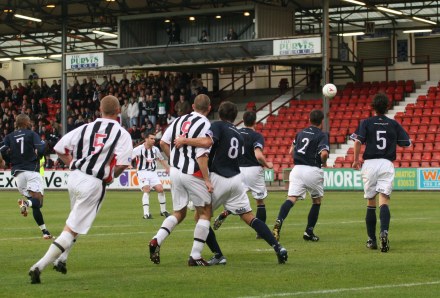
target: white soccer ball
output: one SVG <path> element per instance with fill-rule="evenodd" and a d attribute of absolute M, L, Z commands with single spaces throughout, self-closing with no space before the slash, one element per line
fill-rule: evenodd
<path fill-rule="evenodd" d="M 187 207 L 189 210 L 194 211 L 195 209 L 195 207 L 192 201 L 189 201 Z"/>
<path fill-rule="evenodd" d="M 337 89 L 335 85 L 330 83 L 329 83 L 325 85 L 324 86 L 322 90 L 323 95 L 327 97 L 328 98 L 333 98 L 337 93 Z"/>

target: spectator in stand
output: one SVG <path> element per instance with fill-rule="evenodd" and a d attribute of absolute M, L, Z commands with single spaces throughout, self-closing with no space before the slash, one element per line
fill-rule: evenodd
<path fill-rule="evenodd" d="M 148 121 L 147 124 L 145 131 L 144 131 L 147 136 L 150 134 L 154 134 L 155 132 L 155 128 L 152 123 Z"/>
<path fill-rule="evenodd" d="M 207 30 L 202 30 L 201 35 L 199 39 L 199 42 L 209 42 L 209 36 Z"/>
<path fill-rule="evenodd" d="M 67 123 L 66 132 L 70 132 L 71 130 L 75 129 L 75 127 L 74 118 L 71 116 L 70 115 L 67 119 Z"/>
<path fill-rule="evenodd" d="M 141 132 L 137 126 L 138 125 L 134 125 L 130 128 L 129 132 L 132 139 L 135 143 L 138 142 L 141 138 Z"/>
<path fill-rule="evenodd" d="M 167 125 L 170 125 L 176 118 L 169 113 L 168 113 L 166 121 Z"/>
<path fill-rule="evenodd" d="M 129 125 L 130 120 L 128 114 L 128 105 L 129 107 L 128 99 L 124 99 L 124 103 L 125 104 L 121 105 L 121 118 L 122 126 L 127 129 L 130 127 L 130 123 Z"/>
<path fill-rule="evenodd" d="M 144 91 L 142 90 L 141 89 L 140 94 L 138 100 L 138 105 L 140 120 L 140 125 L 142 125 L 146 123 L 146 119 L 148 118 L 147 107 L 147 102 Z"/>
<path fill-rule="evenodd" d="M 131 101 L 127 109 L 127 114 L 130 120 L 130 127 L 134 126 L 132 125 L 137 125 L 139 113 L 139 108 L 135 98 L 132 97 L 130 100 Z"/>
<path fill-rule="evenodd" d="M 156 124 L 154 133 L 155 137 L 155 144 L 159 144 L 160 140 L 161 139 L 163 135 L 163 131 L 162 127 L 159 123 L 157 124 Z"/>
<path fill-rule="evenodd" d="M 152 124 L 154 126 L 155 126 L 157 118 L 157 100 L 154 99 L 152 94 L 147 96 L 147 109 L 146 107 L 148 119 Z"/>
<path fill-rule="evenodd" d="M 179 100 L 175 105 L 175 110 L 177 114 L 178 117 L 188 114 L 191 112 L 191 107 L 189 103 L 185 98 L 185 96 L 184 94 L 180 94 L 179 96 Z"/>
<path fill-rule="evenodd" d="M 76 128 L 83 125 L 84 123 L 85 125 L 85 122 L 82 115 L 80 113 L 75 121 L 75 128 Z"/>
<path fill-rule="evenodd" d="M 228 34 L 225 36 L 224 40 L 238 40 L 238 35 L 232 27 L 230 27 L 229 30 Z"/>
<path fill-rule="evenodd" d="M 53 169 L 54 167 L 54 161 L 50 158 L 50 154 L 46 154 L 45 156 L 45 160 L 44 167 L 46 169 Z"/>
<path fill-rule="evenodd" d="M 38 108 L 39 112 L 46 116 L 47 115 L 49 114 L 48 110 L 48 106 L 47 105 L 44 101 L 43 99 L 40 99 L 38 104 Z"/>
<path fill-rule="evenodd" d="M 160 96 L 159 99 L 157 113 L 158 121 L 156 122 L 162 126 L 166 125 L 167 113 L 167 105 L 165 101 L 163 96 Z"/>

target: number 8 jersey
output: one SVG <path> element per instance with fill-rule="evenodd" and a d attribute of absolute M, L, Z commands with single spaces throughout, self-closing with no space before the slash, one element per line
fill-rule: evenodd
<path fill-rule="evenodd" d="M 310 126 L 297 134 L 293 143 L 294 149 L 293 153 L 294 165 L 303 165 L 312 166 L 320 168 L 322 163 L 320 153 L 324 150 L 329 151 L 329 144 L 328 137 L 326 133 L 322 132 L 322 130 L 315 126 Z"/>
<path fill-rule="evenodd" d="M 393 162 L 396 158 L 396 145 L 404 147 L 410 146 L 411 142 L 408 135 L 401 125 L 394 120 L 382 115 L 371 117 L 362 121 L 356 131 L 349 137 L 352 139 L 366 145 L 365 151 L 363 155 L 363 160 L 374 159 L 386 159 Z"/>

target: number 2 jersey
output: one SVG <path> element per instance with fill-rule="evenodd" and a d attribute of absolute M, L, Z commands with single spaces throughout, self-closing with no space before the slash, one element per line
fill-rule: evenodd
<path fill-rule="evenodd" d="M 26 171 L 40 172 L 39 156 L 44 155 L 45 143 L 40 138 L 38 134 L 31 130 L 25 129 L 20 129 L 9 134 L 5 137 L 3 146 L 0 149 L 4 157 L 6 154 L 12 164 L 11 172 L 14 177 L 17 173 L 15 172 Z"/>
<path fill-rule="evenodd" d="M 378 116 L 374 116 L 361 121 L 361 122 L 355 133 L 354 133 L 349 137 L 355 141 L 358 141 L 362 144 L 367 144 L 363 156 L 363 160 L 374 159 L 386 159 L 392 161 L 396 160 L 396 145 L 404 147 L 410 146 L 411 142 L 408 135 L 401 125 L 398 122 L 383 115 Z"/>
<path fill-rule="evenodd" d="M 322 163 L 320 153 L 324 150 L 329 151 L 329 144 L 328 135 L 316 126 L 310 126 L 303 130 L 296 135 L 293 145 L 294 145 L 293 157 L 295 165 L 303 165 L 312 166 L 316 167 L 321 168 Z"/>

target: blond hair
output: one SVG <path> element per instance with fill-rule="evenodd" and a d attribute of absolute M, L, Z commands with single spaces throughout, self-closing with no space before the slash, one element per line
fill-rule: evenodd
<path fill-rule="evenodd" d="M 209 112 L 210 108 L 210 99 L 207 95 L 203 94 L 198 94 L 200 95 L 197 95 L 194 101 L 194 109 L 196 112 L 200 112 L 204 113 L 205 112 Z"/>
<path fill-rule="evenodd" d="M 101 99 L 100 106 L 101 113 L 105 116 L 117 116 L 120 110 L 120 105 L 118 100 L 115 96 L 109 95 Z"/>

